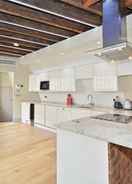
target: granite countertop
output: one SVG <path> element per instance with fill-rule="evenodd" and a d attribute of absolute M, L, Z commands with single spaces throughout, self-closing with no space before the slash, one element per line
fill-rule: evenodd
<path fill-rule="evenodd" d="M 93 119 L 89 117 L 85 118 L 83 118 L 78 120 L 68 121 L 70 122 L 61 123 L 58 125 L 57 126 L 58 129 L 62 129 L 63 130 L 68 131 L 86 136 L 87 136 L 102 140 L 107 142 L 116 144 L 124 146 L 130 148 L 132 148 L 132 122 L 131 122 L 127 124 L 123 124 L 115 122 L 109 122 L 111 121 Z"/>
<path fill-rule="evenodd" d="M 127 115 L 132 115 L 132 110 L 126 110 L 120 109 L 122 110 L 112 108 L 112 107 L 96 106 L 87 107 L 87 105 L 83 105 L 86 107 L 82 107 L 84 106 L 79 104 L 75 104 L 73 105 L 68 107 L 66 104 L 60 102 L 50 101 L 44 101 L 46 102 L 42 101 L 44 102 L 40 101 L 30 101 L 26 100 L 28 101 L 22 101 L 24 102 L 38 104 L 36 103 L 47 105 L 57 106 L 57 107 L 72 108 L 70 109 L 75 108 L 84 110 L 88 110 L 89 112 L 89 110 L 97 112 L 112 113 L 117 113 Z"/>

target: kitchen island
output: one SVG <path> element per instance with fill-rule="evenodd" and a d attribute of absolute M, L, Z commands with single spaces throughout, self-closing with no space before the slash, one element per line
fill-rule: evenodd
<path fill-rule="evenodd" d="M 57 184 L 74 184 L 72 183 L 81 184 L 127 184 L 132 184 L 132 121 L 127 124 L 109 121 L 96 119 L 88 117 L 83 119 L 66 122 L 58 125 L 57 134 L 57 164 L 58 168 L 57 175 Z M 125 114 L 132 115 L 132 111 L 124 111 Z"/>

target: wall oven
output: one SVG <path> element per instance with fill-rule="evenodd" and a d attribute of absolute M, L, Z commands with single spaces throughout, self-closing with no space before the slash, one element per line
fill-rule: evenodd
<path fill-rule="evenodd" d="M 40 84 L 40 90 L 49 90 L 50 88 L 50 82 L 48 81 L 41 81 Z"/>

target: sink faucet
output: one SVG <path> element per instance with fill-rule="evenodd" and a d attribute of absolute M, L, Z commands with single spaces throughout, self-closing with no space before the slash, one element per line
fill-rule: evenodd
<path fill-rule="evenodd" d="M 94 105 L 93 99 L 93 95 L 89 94 L 88 97 L 88 104 L 90 105 Z"/>

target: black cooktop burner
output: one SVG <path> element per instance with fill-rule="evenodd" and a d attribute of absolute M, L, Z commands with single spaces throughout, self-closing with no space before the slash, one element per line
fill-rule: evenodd
<path fill-rule="evenodd" d="M 131 122 L 132 122 L 132 116 L 130 116 L 119 114 L 102 114 L 104 115 L 100 115 L 93 117 L 90 118 L 96 119 L 110 121 L 118 123 L 122 123 L 127 124 Z"/>

